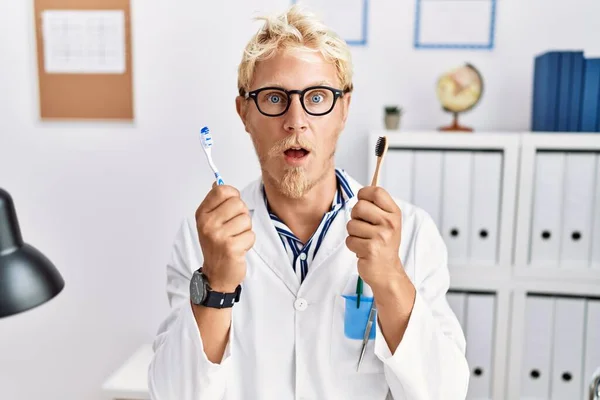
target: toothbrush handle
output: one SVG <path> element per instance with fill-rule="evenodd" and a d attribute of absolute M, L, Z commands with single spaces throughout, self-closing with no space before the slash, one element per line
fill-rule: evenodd
<path fill-rule="evenodd" d="M 219 172 L 216 172 L 215 175 L 216 181 L 218 186 L 219 185 L 224 185 L 224 182 Z"/>

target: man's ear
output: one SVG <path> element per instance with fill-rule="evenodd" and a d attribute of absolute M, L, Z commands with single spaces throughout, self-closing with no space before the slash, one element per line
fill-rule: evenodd
<path fill-rule="evenodd" d="M 349 112 L 350 105 L 351 101 L 351 93 L 346 93 L 342 98 L 341 96 L 342 107 L 342 119 L 344 123 L 346 122 Z"/>
<path fill-rule="evenodd" d="M 236 98 L 236 110 L 244 126 L 246 131 L 248 132 L 247 125 L 246 125 L 247 103 L 244 97 L 238 95 Z"/>

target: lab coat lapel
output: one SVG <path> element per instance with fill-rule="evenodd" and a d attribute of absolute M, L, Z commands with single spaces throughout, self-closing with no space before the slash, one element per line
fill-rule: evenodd
<path fill-rule="evenodd" d="M 252 226 L 256 236 L 255 243 L 252 249 L 279 278 L 295 296 L 298 292 L 300 283 L 291 266 L 289 258 L 284 248 L 280 238 L 272 222 L 265 205 L 261 190 L 261 185 L 260 180 L 249 188 L 245 202 L 252 213 Z"/>
<path fill-rule="evenodd" d="M 348 181 L 353 192 L 354 196 L 348 200 L 344 208 L 338 212 L 322 242 L 309 268 L 309 270 L 303 284 L 309 286 L 314 285 L 312 280 L 319 280 L 318 275 L 321 269 L 327 264 L 328 258 L 338 251 L 341 246 L 346 246 L 345 242 L 348 235 L 346 226 L 351 218 L 351 211 L 357 201 L 356 194 L 361 186 L 357 182 L 352 179 L 347 177 Z"/>

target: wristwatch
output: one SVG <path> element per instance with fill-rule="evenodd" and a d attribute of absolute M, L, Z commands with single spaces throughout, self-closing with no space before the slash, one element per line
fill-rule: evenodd
<path fill-rule="evenodd" d="M 193 304 L 197 305 L 201 305 L 214 308 L 224 308 L 233 307 L 234 304 L 239 301 L 241 293 L 241 285 L 239 285 L 233 293 L 223 293 L 215 291 L 210 287 L 208 280 L 201 267 L 193 273 L 190 283 L 190 297 Z"/>

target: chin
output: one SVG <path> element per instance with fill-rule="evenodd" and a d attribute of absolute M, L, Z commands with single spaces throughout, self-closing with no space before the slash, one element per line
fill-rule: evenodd
<path fill-rule="evenodd" d="M 305 167 L 293 167 L 287 166 L 285 167 L 277 166 L 266 174 L 271 182 L 283 196 L 293 199 L 301 199 L 314 185 L 314 180 L 310 179 L 309 174 Z"/>

